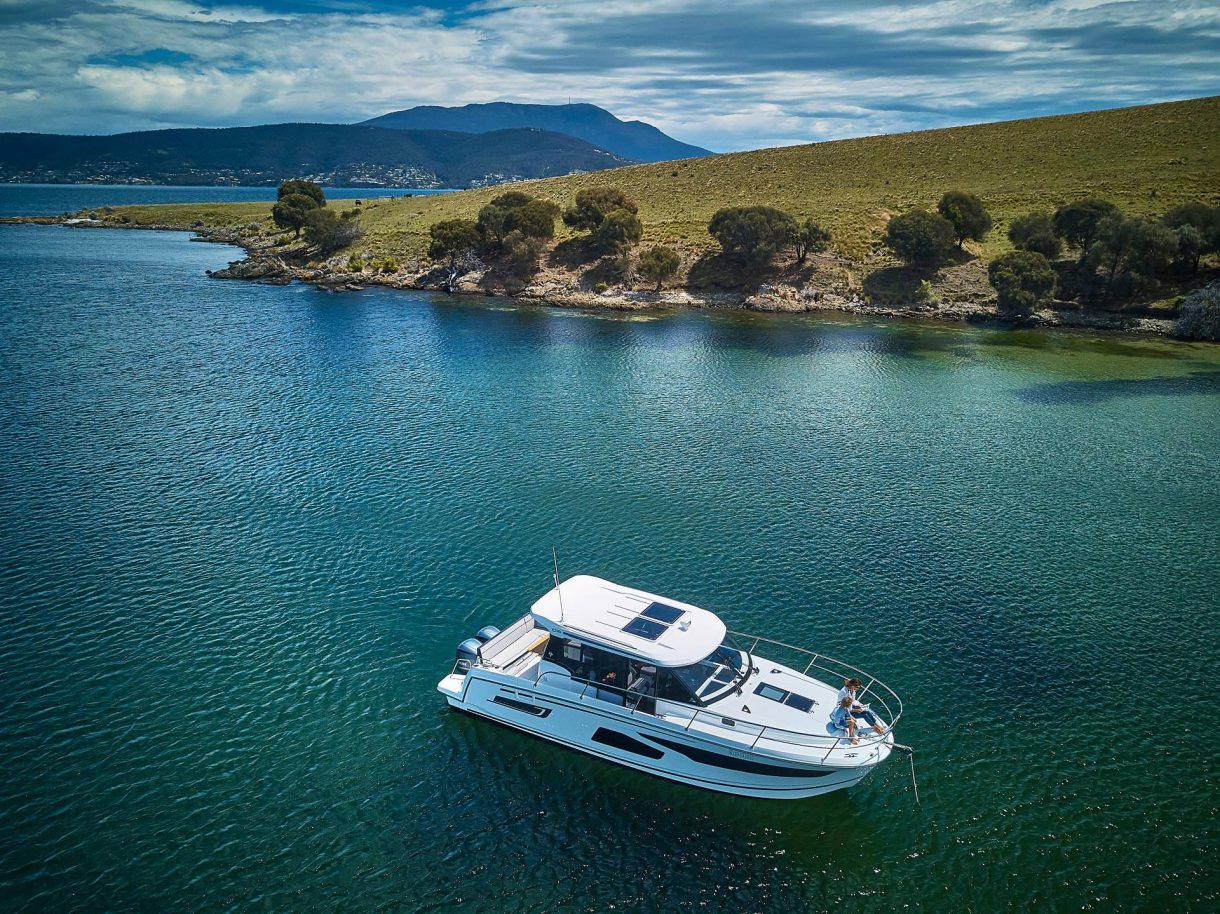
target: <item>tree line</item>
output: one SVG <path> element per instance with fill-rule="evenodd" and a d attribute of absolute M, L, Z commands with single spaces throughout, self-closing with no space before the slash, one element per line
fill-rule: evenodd
<path fill-rule="evenodd" d="M 1006 232 L 1014 250 L 991 261 L 987 273 L 1002 313 L 1026 315 L 1055 296 L 1096 306 L 1124 302 L 1153 289 L 1163 278 L 1195 275 L 1203 255 L 1220 251 L 1220 208 L 1201 202 L 1183 203 L 1156 219 L 1126 215 L 1108 201 L 1091 198 L 1062 205 L 1053 211 L 1030 211 L 1012 220 Z M 519 190 L 508 190 L 482 206 L 475 219 L 445 219 L 430 226 L 429 256 L 455 270 L 468 258 L 486 258 L 522 280 L 536 272 L 545 244 L 555 237 L 557 220 L 572 229 L 591 256 L 617 258 L 625 274 L 631 251 L 644 235 L 637 204 L 619 189 L 606 186 L 582 189 L 568 208 Z M 758 205 L 720 208 L 706 225 L 726 261 L 744 271 L 762 269 L 787 250 L 797 266 L 830 247 L 831 233 L 813 218 L 799 218 L 773 207 Z M 918 271 L 931 271 L 948 262 L 967 240 L 984 241 L 995 225 L 980 197 L 960 189 L 944 193 L 935 210 L 913 209 L 889 219 L 883 241 L 897 257 Z M 324 190 L 314 182 L 296 179 L 281 183 L 272 212 L 274 223 L 328 253 L 350 244 L 363 234 L 356 210 L 338 213 L 327 208 Z M 640 255 L 635 271 L 659 289 L 681 266 L 676 250 L 656 244 Z M 1052 266 L 1067 253 L 1075 255 L 1073 263 Z"/>
<path fill-rule="evenodd" d="M 454 219 L 437 222 L 430 227 L 429 255 L 435 262 L 447 261 L 450 268 L 456 270 L 462 261 L 472 256 L 480 256 L 496 261 L 508 274 L 524 279 L 536 271 L 545 243 L 554 237 L 557 218 L 574 231 L 585 233 L 584 241 L 592 255 L 625 258 L 644 235 L 637 204 L 621 191 L 610 187 L 584 189 L 577 194 L 573 205 L 562 211 L 556 203 L 515 190 L 500 194 L 479 210 L 476 219 Z M 655 282 L 658 292 L 664 280 L 677 273 L 680 260 L 676 251 L 657 244 L 641 256 L 637 270 L 643 277 Z"/>
<path fill-rule="evenodd" d="M 988 273 L 1002 311 L 1025 315 L 1056 294 L 1091 306 L 1125 302 L 1156 287 L 1162 279 L 1197 274 L 1202 255 L 1220 250 L 1220 209 L 1197 201 L 1181 205 L 1157 219 L 1124 215 L 1115 204 L 1098 199 L 1087 199 L 1066 204 L 1053 211 L 1032 211 L 1013 219 L 1007 233 L 1016 250 L 992 260 Z M 944 194 L 935 213 L 917 209 L 892 218 L 886 229 L 886 245 L 912 267 L 923 269 L 939 268 L 966 239 L 983 240 L 992 228 L 992 220 L 979 197 L 960 190 Z M 1075 263 L 1062 279 L 1052 266 L 1068 250 L 1075 253 Z"/>

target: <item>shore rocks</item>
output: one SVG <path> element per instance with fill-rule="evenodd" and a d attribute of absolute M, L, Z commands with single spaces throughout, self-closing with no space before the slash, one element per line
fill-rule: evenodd
<path fill-rule="evenodd" d="M 219 279 L 231 279 L 257 281 L 279 284 L 288 284 L 293 278 L 292 271 L 281 261 L 276 258 L 247 258 L 231 262 L 227 268 L 206 272 L 209 277 Z"/>

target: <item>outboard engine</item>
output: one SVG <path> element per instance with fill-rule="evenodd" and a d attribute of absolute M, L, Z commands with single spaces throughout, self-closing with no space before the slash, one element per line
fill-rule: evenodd
<path fill-rule="evenodd" d="M 457 658 L 456 671 L 459 675 L 465 675 L 478 658 L 482 642 L 475 638 L 469 638 L 459 644 L 456 654 Z"/>
<path fill-rule="evenodd" d="M 489 641 L 500 633 L 500 629 L 494 626 L 489 625 L 480 629 L 475 636 L 480 642 L 485 643 Z"/>

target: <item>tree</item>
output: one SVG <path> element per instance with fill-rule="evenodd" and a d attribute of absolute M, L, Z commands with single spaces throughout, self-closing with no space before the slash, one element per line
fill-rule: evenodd
<path fill-rule="evenodd" d="M 1192 275 L 1198 272 L 1200 259 L 1203 252 L 1210 248 L 1204 236 L 1195 225 L 1186 223 L 1179 225 L 1172 229 L 1176 239 L 1177 249 L 1175 262 L 1182 271 Z"/>
<path fill-rule="evenodd" d="M 543 247 L 541 240 L 524 235 L 520 231 L 514 230 L 505 237 L 503 262 L 508 273 L 520 280 L 526 279 L 536 271 Z"/>
<path fill-rule="evenodd" d="M 640 257 L 638 272 L 645 279 L 656 282 L 656 291 L 660 293 L 664 280 L 676 274 L 680 264 L 680 258 L 677 252 L 670 248 L 662 245 L 656 245 L 651 248 Z"/>
<path fill-rule="evenodd" d="M 1167 269 L 1177 252 L 1177 239 L 1173 231 L 1162 224 L 1144 219 L 1114 214 L 1098 225 L 1096 235 L 1097 239 L 1081 259 L 1081 267 L 1098 277 L 1102 299 L 1126 299 L 1156 284 L 1156 277 Z"/>
<path fill-rule="evenodd" d="M 898 257 L 919 268 L 930 268 L 938 266 L 951 255 L 955 241 L 955 232 L 952 222 L 940 215 L 917 209 L 895 217 L 889 221 L 886 233 L 886 243 Z"/>
<path fill-rule="evenodd" d="M 315 207 L 323 207 L 326 203 L 326 198 L 322 187 L 317 183 L 303 179 L 290 179 L 281 183 L 277 191 L 277 199 L 281 200 L 290 195 L 301 195 L 313 199 Z"/>
<path fill-rule="evenodd" d="M 531 198 L 528 202 L 509 210 L 506 223 L 510 231 L 517 230 L 527 237 L 550 239 L 554 237 L 556 219 L 559 215 L 559 206 L 551 201 Z"/>
<path fill-rule="evenodd" d="M 351 244 L 363 236 L 363 229 L 360 225 L 358 213 L 353 209 L 337 215 L 332 209 L 319 209 L 309 210 L 304 226 L 305 238 L 323 254 L 328 254 Z"/>
<path fill-rule="evenodd" d="M 993 260 L 989 266 L 988 275 L 991 284 L 997 292 L 999 310 L 1011 314 L 1027 314 L 1035 310 L 1038 305 L 1049 298 L 1055 289 L 1056 275 L 1045 255 L 1031 251 L 1014 251 Z"/>
<path fill-rule="evenodd" d="M 1220 282 L 1214 282 L 1209 285 L 1195 290 L 1184 297 L 1180 304 L 1174 334 L 1187 339 L 1199 339 L 1220 341 Z"/>
<path fill-rule="evenodd" d="M 615 210 L 607 214 L 593 232 L 591 237 L 598 252 L 604 255 L 611 254 L 622 254 L 641 239 L 643 232 L 643 227 L 637 215 L 632 211 L 624 208 Z"/>
<path fill-rule="evenodd" d="M 944 193 L 938 205 L 938 212 L 952 224 L 958 248 L 962 248 L 965 239 L 982 240 L 990 230 L 993 223 L 981 200 L 977 196 L 960 190 L 955 190 Z"/>
<path fill-rule="evenodd" d="M 1119 214 L 1116 206 L 1108 202 L 1097 199 L 1087 199 L 1060 207 L 1053 214 L 1053 225 L 1055 234 L 1083 254 L 1088 251 L 1096 238 L 1101 225 L 1107 219 Z"/>
<path fill-rule="evenodd" d="M 821 253 L 828 247 L 831 236 L 829 231 L 823 228 L 810 217 L 797 225 L 793 240 L 797 264 L 804 264 L 809 253 Z"/>
<path fill-rule="evenodd" d="M 1163 217 L 1162 222 L 1177 233 L 1179 240 L 1179 262 L 1192 264 L 1191 272 L 1197 272 L 1200 255 L 1220 250 L 1220 207 L 1213 207 L 1201 202 L 1196 201 L 1177 206 Z"/>
<path fill-rule="evenodd" d="M 434 223 L 429 230 L 432 240 L 428 251 L 429 257 L 436 261 L 447 258 L 451 268 L 456 267 L 458 258 L 467 252 L 476 249 L 482 239 L 476 223 L 465 219 L 452 219 Z"/>
<path fill-rule="evenodd" d="M 271 215 L 276 226 L 285 230 L 294 230 L 295 237 L 299 237 L 301 228 L 304 226 L 308 213 L 319 207 L 313 198 L 300 194 L 287 194 L 279 199 L 272 207 Z"/>
<path fill-rule="evenodd" d="M 1213 207 L 1198 201 L 1192 201 L 1178 206 L 1169 211 L 1162 220 L 1168 227 L 1173 228 L 1183 225 L 1192 225 L 1205 237 L 1213 233 L 1220 225 L 1220 207 Z"/>
<path fill-rule="evenodd" d="M 708 231 L 718 242 L 726 257 L 744 267 L 756 268 L 766 266 L 777 252 L 792 242 L 798 231 L 795 220 L 788 214 L 774 208 L 763 206 L 721 208 L 715 213 L 708 224 Z"/>
<path fill-rule="evenodd" d="M 1062 251 L 1062 241 L 1055 235 L 1052 214 L 1044 212 L 1030 212 L 1013 220 L 1008 229 L 1008 237 L 1017 249 L 1040 253 L 1050 260 L 1058 258 Z"/>
<path fill-rule="evenodd" d="M 494 204 L 490 203 L 480 209 L 477 215 L 477 227 L 487 247 L 496 250 L 501 250 L 506 236 L 511 230 L 510 220 L 511 210 Z"/>
<path fill-rule="evenodd" d="M 638 206 L 619 189 L 608 187 L 596 187 L 583 190 L 577 193 L 574 206 L 568 208 L 563 214 L 563 222 L 573 229 L 591 231 L 597 228 L 610 213 L 619 210 L 626 210 L 633 214 L 638 212 Z"/>
<path fill-rule="evenodd" d="M 510 190 L 494 198 L 490 201 L 490 205 L 496 206 L 506 210 L 510 210 L 525 206 L 534 200 L 535 198 L 525 192 L 517 190 Z"/>

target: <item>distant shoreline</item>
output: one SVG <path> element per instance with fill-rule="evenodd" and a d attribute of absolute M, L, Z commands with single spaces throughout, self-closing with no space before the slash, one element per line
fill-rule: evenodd
<path fill-rule="evenodd" d="M 200 242 L 231 245 L 244 250 L 247 256 L 233 261 L 225 268 L 207 272 L 214 279 L 249 281 L 285 285 L 297 280 L 331 292 L 359 291 L 371 287 L 493 297 L 546 306 L 622 312 L 690 309 L 729 312 L 807 314 L 834 312 L 880 318 L 965 323 L 1015 329 L 1033 328 L 1078 330 L 1119 334 L 1144 334 L 1173 338 L 1173 320 L 1084 311 L 1039 311 L 1020 321 L 1004 319 L 990 306 L 971 303 L 894 306 L 871 305 L 860 299 L 827 294 L 811 298 L 790 285 L 764 285 L 752 293 L 694 290 L 683 287 L 657 292 L 615 289 L 600 293 L 578 290 L 544 278 L 514 291 L 485 287 L 475 278 L 462 277 L 450 284 L 439 269 L 383 273 L 290 265 L 272 251 L 269 237 L 243 235 L 238 229 L 172 224 L 126 224 L 78 217 L 52 216 L 0 217 L 0 224 L 31 224 L 77 228 L 187 232 Z"/>

